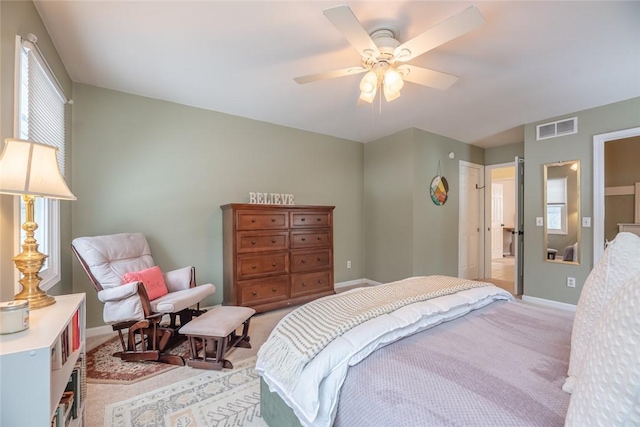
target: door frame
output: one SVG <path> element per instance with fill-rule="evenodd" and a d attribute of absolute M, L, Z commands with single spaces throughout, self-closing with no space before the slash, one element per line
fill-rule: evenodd
<path fill-rule="evenodd" d="M 485 236 L 484 253 L 484 273 L 483 277 L 487 278 L 487 274 L 490 274 L 491 270 L 491 232 L 490 228 L 491 208 L 491 198 L 488 196 L 487 189 L 490 190 L 492 182 L 491 175 L 492 170 L 495 169 L 510 167 L 515 167 L 514 162 L 510 162 L 490 165 L 485 165 L 484 184 L 485 188 L 484 193 L 485 200 L 484 209 L 485 218 L 490 218 L 484 225 L 484 231 L 483 235 Z"/>
<path fill-rule="evenodd" d="M 605 183 L 604 146 L 606 142 L 621 139 L 640 136 L 640 127 L 626 129 L 597 135 L 593 135 L 593 266 L 595 266 L 604 250 L 604 226 L 605 214 L 604 210 L 605 206 Z"/>
<path fill-rule="evenodd" d="M 477 211 L 478 217 L 478 223 L 480 227 L 484 227 L 485 221 L 485 167 L 486 166 L 461 160 L 459 162 L 458 181 L 459 179 L 458 187 L 459 195 L 458 218 L 458 277 L 461 277 L 460 262 L 462 247 L 460 239 L 462 224 L 462 201 L 463 197 L 462 192 L 462 167 L 465 166 L 479 169 L 479 182 L 477 189 L 472 190 L 481 192 L 478 201 Z M 485 255 L 485 232 L 479 232 L 478 241 L 478 258 L 477 262 L 478 268 L 478 278 L 483 278 L 485 275 L 485 265 L 484 261 Z"/>

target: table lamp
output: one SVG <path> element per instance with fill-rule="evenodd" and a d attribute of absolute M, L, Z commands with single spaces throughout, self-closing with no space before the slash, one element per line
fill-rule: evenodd
<path fill-rule="evenodd" d="M 38 226 L 34 220 L 34 204 L 36 196 L 55 199 L 72 200 L 76 199 L 67 186 L 59 170 L 57 160 L 57 148 L 52 146 L 35 142 L 16 139 L 5 139 L 4 147 L 0 156 L 0 193 L 16 195 L 21 195 L 25 204 L 26 219 L 22 227 L 26 234 L 21 253 L 13 258 L 17 268 L 23 275 L 19 282 L 22 286 L 22 291 L 15 296 L 16 299 L 28 300 L 30 309 L 38 309 L 55 303 L 55 298 L 50 296 L 39 288 L 40 280 L 39 273 L 47 256 L 39 252 L 34 233 Z"/>

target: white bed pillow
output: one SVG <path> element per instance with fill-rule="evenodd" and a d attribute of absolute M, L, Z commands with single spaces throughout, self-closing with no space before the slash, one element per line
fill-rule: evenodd
<path fill-rule="evenodd" d="M 566 427 L 601 426 L 640 426 L 640 275 L 620 288 L 603 313 L 594 330 L 589 352 L 571 398 L 565 425 Z"/>
<path fill-rule="evenodd" d="M 568 377 L 563 387 L 564 392 L 572 393 L 577 379 L 581 374 L 583 362 L 586 358 L 594 328 L 609 301 L 619 288 L 640 272 L 640 237 L 630 233 L 623 232 L 618 234 L 605 250 L 602 256 L 592 270 L 584 284 L 576 310 L 572 332 L 570 359 L 568 371 Z"/>

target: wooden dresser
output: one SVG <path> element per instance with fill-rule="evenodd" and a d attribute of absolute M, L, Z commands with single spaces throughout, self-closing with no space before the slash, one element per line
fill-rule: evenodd
<path fill-rule="evenodd" d="M 303 303 L 334 293 L 333 270 L 333 206 L 291 206 L 248 204 L 229 204 L 221 206 L 223 217 L 224 304 L 253 307 L 257 313 Z"/>

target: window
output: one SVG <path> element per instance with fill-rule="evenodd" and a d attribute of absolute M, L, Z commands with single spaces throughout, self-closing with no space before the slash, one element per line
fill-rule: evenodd
<path fill-rule="evenodd" d="M 65 168 L 65 109 L 66 99 L 57 81 L 35 44 L 18 36 L 16 51 L 16 125 L 15 134 L 17 138 L 35 141 L 58 147 L 58 163 L 63 176 Z M 38 225 L 35 235 L 40 251 L 48 256 L 39 274 L 42 279 L 40 286 L 43 290 L 48 290 L 60 281 L 60 246 L 59 233 L 60 229 L 59 210 L 59 201 L 46 198 L 37 198 L 35 205 L 35 221 Z M 25 205 L 20 197 L 19 202 L 19 213 L 16 217 L 17 221 L 16 228 L 19 232 L 19 246 L 25 241 L 26 233 L 21 226 L 25 220 Z"/>
<path fill-rule="evenodd" d="M 567 177 L 561 178 L 547 179 L 547 230 L 549 234 L 567 234 Z"/>

